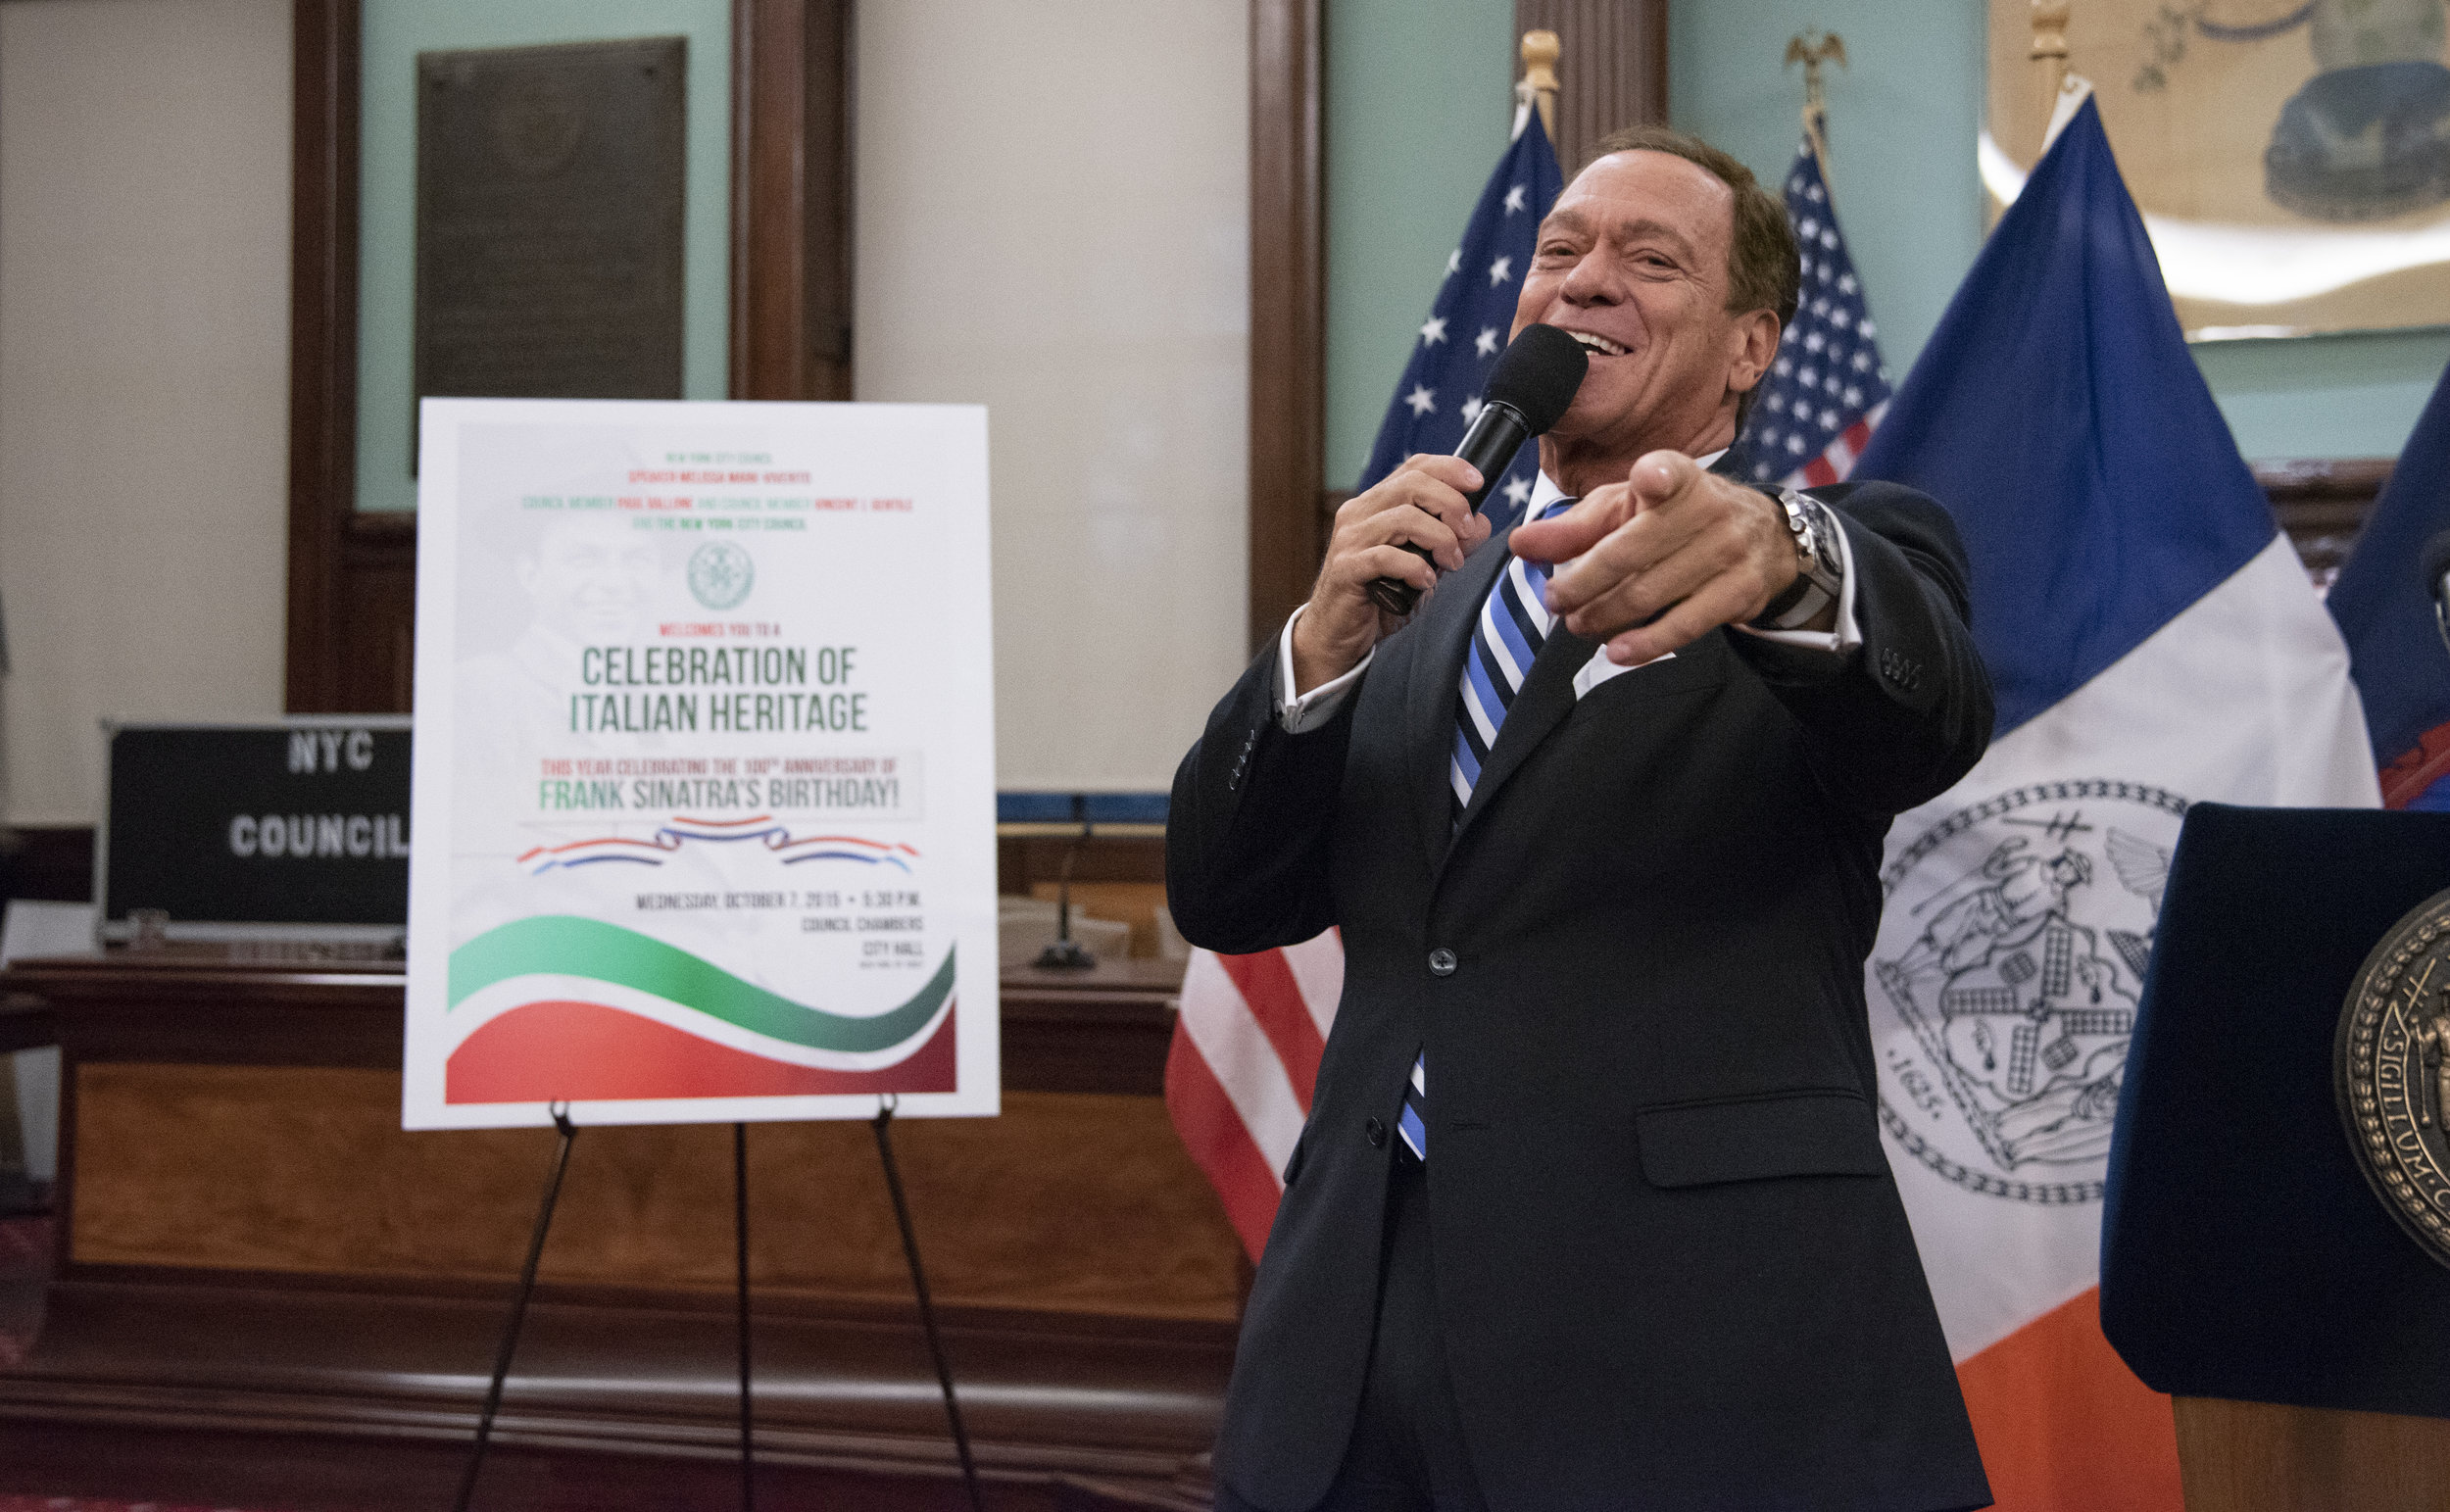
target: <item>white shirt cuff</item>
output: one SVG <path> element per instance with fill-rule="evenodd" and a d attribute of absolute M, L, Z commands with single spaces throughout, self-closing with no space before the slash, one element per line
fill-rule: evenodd
<path fill-rule="evenodd" d="M 1280 727 L 1288 734 L 1300 734 L 1324 724 L 1334 717 L 1360 679 L 1375 654 L 1374 649 L 1349 670 L 1302 695 L 1295 696 L 1296 681 L 1293 657 L 1293 629 L 1307 606 L 1297 607 L 1280 635 L 1278 665 L 1275 685 Z"/>
<path fill-rule="evenodd" d="M 1854 611 L 1855 586 L 1851 549 L 1844 523 L 1834 510 L 1827 511 L 1838 535 L 1840 580 L 1836 627 L 1829 631 L 1794 630 L 1790 631 L 1761 630 L 1740 622 L 1734 627 L 1770 642 L 1840 656 L 1849 655 L 1861 646 L 1862 638 Z"/>

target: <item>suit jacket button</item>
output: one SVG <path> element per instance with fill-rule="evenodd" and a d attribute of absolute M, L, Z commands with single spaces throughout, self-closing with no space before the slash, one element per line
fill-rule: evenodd
<path fill-rule="evenodd" d="M 1434 976 L 1443 977 L 1450 976 L 1456 969 L 1457 959 L 1452 950 L 1441 947 L 1433 950 L 1429 954 L 1427 963 L 1430 971 Z"/>
<path fill-rule="evenodd" d="M 1379 1118 L 1371 1117 L 1365 1121 L 1364 1132 L 1368 1143 L 1374 1147 L 1384 1147 L 1387 1138 L 1387 1127 Z"/>

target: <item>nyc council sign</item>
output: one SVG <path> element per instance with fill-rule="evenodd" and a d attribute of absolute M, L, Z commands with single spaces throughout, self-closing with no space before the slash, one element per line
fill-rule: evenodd
<path fill-rule="evenodd" d="M 422 405 L 414 795 L 404 1124 L 413 1129 L 542 1124 L 560 1102 L 582 1124 L 866 1117 L 891 1094 L 904 1115 L 992 1114 L 999 1106 L 986 414 L 966 407 L 428 400 Z"/>

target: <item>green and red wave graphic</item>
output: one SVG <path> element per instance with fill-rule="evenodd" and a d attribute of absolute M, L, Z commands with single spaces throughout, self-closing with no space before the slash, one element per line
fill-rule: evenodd
<path fill-rule="evenodd" d="M 615 925 L 571 915 L 524 918 L 489 931 L 456 950 L 450 959 L 448 997 L 453 1010 L 494 985 L 536 974 L 602 982 L 619 993 L 661 1000 L 673 1023 L 615 1004 L 559 993 L 504 1008 L 463 1040 L 446 1060 L 446 1102 L 478 1103 L 948 1092 L 956 1084 L 953 951 L 915 996 L 882 1015 L 845 1015 L 803 1004 L 748 982 L 688 951 Z M 691 1026 L 728 1026 L 722 1038 L 754 1037 L 805 1049 L 869 1058 L 894 1057 L 889 1064 L 860 1068 L 810 1065 L 724 1043 Z"/>

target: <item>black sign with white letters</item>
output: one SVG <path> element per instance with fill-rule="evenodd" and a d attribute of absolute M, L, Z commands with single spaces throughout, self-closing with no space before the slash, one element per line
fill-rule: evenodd
<path fill-rule="evenodd" d="M 405 927 L 407 908 L 411 733 L 404 716 L 343 716 L 253 725 L 122 725 L 109 730 L 110 790 L 100 881 L 105 925 L 124 925 L 133 909 L 167 912 L 174 935 L 196 924 Z"/>

